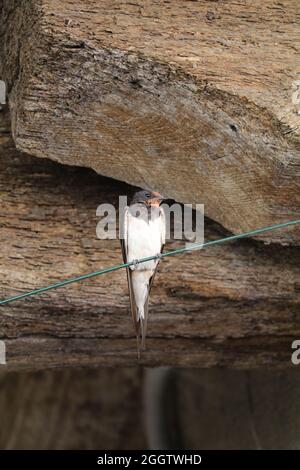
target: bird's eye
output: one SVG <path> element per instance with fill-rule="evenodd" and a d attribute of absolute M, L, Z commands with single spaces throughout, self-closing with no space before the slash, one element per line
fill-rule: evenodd
<path fill-rule="evenodd" d="M 146 197 L 149 198 L 151 197 L 151 194 L 150 193 L 146 193 Z"/>

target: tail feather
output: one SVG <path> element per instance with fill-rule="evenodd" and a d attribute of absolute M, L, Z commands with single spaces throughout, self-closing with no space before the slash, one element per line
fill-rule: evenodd
<path fill-rule="evenodd" d="M 141 349 L 144 350 L 146 349 L 146 338 L 147 332 L 148 316 L 148 312 L 149 294 L 148 294 L 145 301 L 144 308 L 142 309 L 137 309 L 137 322 L 139 326 L 139 335 L 141 342 Z"/>
<path fill-rule="evenodd" d="M 145 328 L 145 323 L 143 318 L 141 318 L 140 321 L 141 340 L 141 349 L 143 350 L 146 348 L 144 347 L 145 341 L 145 333 L 144 326 Z"/>
<path fill-rule="evenodd" d="M 137 356 L 138 360 L 140 360 L 141 354 L 140 338 L 140 335 L 138 334 L 136 335 L 137 343 Z"/>
<path fill-rule="evenodd" d="M 142 344 L 142 350 L 146 350 L 146 338 L 147 334 L 148 318 L 148 309 L 149 297 L 149 293 L 148 295 L 145 304 L 144 308 L 144 312 L 143 327 L 141 328 Z"/>

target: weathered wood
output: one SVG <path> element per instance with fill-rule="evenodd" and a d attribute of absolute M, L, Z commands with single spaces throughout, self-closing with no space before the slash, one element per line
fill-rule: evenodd
<path fill-rule="evenodd" d="M 0 411 L 1 415 L 0 442 L 1 449 L 121 449 L 146 448 L 145 432 L 143 422 L 142 370 L 134 369 L 100 369 L 94 370 L 86 369 L 68 369 L 53 371 L 23 372 L 0 373 Z"/>
<path fill-rule="evenodd" d="M 178 370 L 173 380 L 173 386 L 177 409 L 178 434 L 184 437 L 180 447 L 195 449 L 274 449 L 299 449 L 300 426 L 299 419 L 300 406 L 299 399 L 299 388 L 300 382 L 299 371 L 297 367 L 284 371 L 259 370 L 251 371 L 207 370 L 198 371 Z"/>
<path fill-rule="evenodd" d="M 292 86 L 299 77 L 299 15 L 298 0 L 275 1 L 207 2 L 160 2 L 149 0 L 138 3 L 83 0 L 79 3 L 65 0 L 1 0 L 2 18 L 0 27 L 1 73 L 7 83 L 13 122 L 13 135 L 18 148 L 35 156 L 46 157 L 69 164 L 91 167 L 102 174 L 140 186 L 153 188 L 181 202 L 205 203 L 207 215 L 234 232 L 250 229 L 299 217 L 300 114 Z M 262 237 L 269 240 L 299 244 L 300 230 L 296 227 L 293 231 L 273 232 Z"/>
<path fill-rule="evenodd" d="M 162 260 L 151 295 L 148 349 L 142 357 L 141 365 L 158 365 L 250 367 L 286 367 L 290 366 L 291 342 L 300 337 L 299 248 L 267 245 L 251 239 L 207 249 L 188 255 L 174 257 Z M 1 298 L 118 263 L 122 260 L 118 240 L 96 240 L 96 207 L 103 201 L 117 204 L 119 194 L 131 194 L 134 188 L 97 175 L 91 170 L 68 167 L 52 162 L 33 158 L 16 151 L 10 134 L 8 115 L 3 110 L 0 114 L 0 247 Z M 133 365 L 137 363 L 135 339 L 130 315 L 125 271 L 123 270 L 0 307 L 0 338 L 5 340 L 7 348 L 7 368 L 35 368 L 71 365 Z M 227 234 L 219 225 L 207 220 L 205 229 L 206 239 L 219 238 Z M 167 245 L 167 250 L 179 244 L 173 242 Z"/>

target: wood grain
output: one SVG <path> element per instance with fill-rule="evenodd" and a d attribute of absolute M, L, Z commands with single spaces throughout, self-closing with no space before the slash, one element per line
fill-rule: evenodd
<path fill-rule="evenodd" d="M 35 156 L 50 158 L 64 163 L 94 168 L 97 172 L 141 187 L 155 189 L 181 202 L 204 203 L 207 215 L 234 233 L 297 218 L 300 206 L 299 176 L 300 148 L 300 119 L 296 88 L 299 77 L 299 9 L 297 0 L 238 1 L 234 2 L 179 1 L 165 2 L 146 0 L 141 2 L 113 1 L 27 0 L 1 0 L 2 18 L 0 25 L 0 73 L 7 83 L 13 126 L 13 135 L 17 148 Z M 266 240 L 299 245 L 300 229 L 295 227 L 292 231 L 274 232 L 261 236 Z"/>
<path fill-rule="evenodd" d="M 126 449 L 145 448 L 146 440 L 142 416 L 143 405 L 142 400 L 142 371 L 136 368 L 126 369 L 103 369 L 66 369 L 51 371 L 19 372 L 0 373 L 0 406 L 1 414 L 0 443 L 1 449 L 111 449 Z"/>
<path fill-rule="evenodd" d="M 254 240 L 243 240 L 189 254 L 166 259 L 161 262 L 151 295 L 148 348 L 139 364 L 151 366 L 172 365 L 208 367 L 216 366 L 237 367 L 290 367 L 291 341 L 300 337 L 300 280 L 299 248 L 265 244 Z M 122 258 L 118 240 L 97 240 L 96 235 L 96 207 L 102 202 L 110 202 L 117 205 L 119 195 L 133 194 L 134 188 L 98 175 L 91 170 L 68 167 L 46 160 L 37 159 L 16 151 L 11 137 L 9 117 L 5 109 L 0 114 L 0 250 L 1 298 L 119 263 Z M 58 367 L 69 365 L 88 365 L 125 366 L 137 364 L 136 345 L 130 314 L 125 271 L 121 270 L 113 273 L 0 307 L 0 338 L 7 343 L 7 369 Z M 205 227 L 205 240 L 224 237 L 227 233 L 217 224 L 207 219 Z M 179 246 L 180 242 L 169 241 L 167 249 Z"/>

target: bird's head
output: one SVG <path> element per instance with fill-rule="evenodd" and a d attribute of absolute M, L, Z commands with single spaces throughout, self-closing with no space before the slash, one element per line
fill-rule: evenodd
<path fill-rule="evenodd" d="M 164 199 L 164 198 L 161 194 L 157 192 L 153 192 L 145 190 L 142 190 L 135 193 L 132 200 L 132 204 L 141 203 L 145 204 L 147 206 L 154 206 L 158 207 Z"/>

